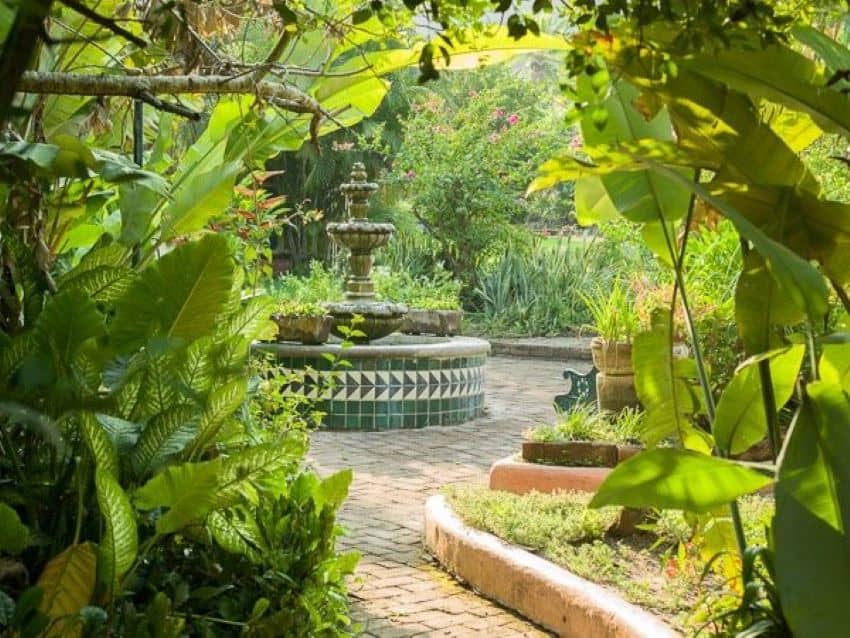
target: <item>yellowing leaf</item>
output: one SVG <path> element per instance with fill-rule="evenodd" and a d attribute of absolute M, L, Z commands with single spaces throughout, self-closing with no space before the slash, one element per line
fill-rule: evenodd
<path fill-rule="evenodd" d="M 76 617 L 80 610 L 91 602 L 96 580 L 97 560 L 95 550 L 89 542 L 70 546 L 47 563 L 36 584 L 44 591 L 39 609 L 50 618 L 51 624 L 46 632 L 46 636 L 58 636 L 69 637 L 81 635 L 81 628 Z"/>

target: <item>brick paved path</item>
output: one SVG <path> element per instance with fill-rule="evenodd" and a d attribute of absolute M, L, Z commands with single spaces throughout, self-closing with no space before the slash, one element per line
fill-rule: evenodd
<path fill-rule="evenodd" d="M 521 431 L 532 424 L 553 419 L 552 398 L 565 389 L 561 374 L 566 364 L 548 361 L 493 357 L 487 364 L 487 416 L 460 426 L 435 426 L 423 429 L 382 432 L 318 432 L 313 435 L 311 460 L 321 474 L 345 467 L 354 467 L 355 477 L 351 493 L 339 517 L 349 533 L 342 543 L 343 548 L 356 548 L 363 554 L 356 582 L 352 583 L 353 615 L 363 628 L 363 635 L 385 638 L 416 636 L 478 636 L 485 638 L 508 636 L 548 636 L 527 621 L 479 597 L 444 574 L 423 550 L 421 542 L 424 502 L 444 484 L 485 480 L 492 461 L 518 451 Z"/>

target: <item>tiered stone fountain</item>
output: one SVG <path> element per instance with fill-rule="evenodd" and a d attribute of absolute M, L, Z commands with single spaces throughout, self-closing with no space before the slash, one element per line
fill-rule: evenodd
<path fill-rule="evenodd" d="M 327 224 L 327 232 L 332 240 L 350 250 L 349 263 L 350 274 L 346 281 L 345 301 L 340 303 L 327 303 L 326 308 L 334 318 L 334 332 L 339 336 L 344 336 L 338 331 L 341 325 L 351 326 L 355 316 L 361 317 L 355 328 L 366 335 L 361 341 L 370 341 L 387 336 L 399 328 L 408 309 L 404 304 L 376 300 L 373 283 L 370 275 L 373 263 L 372 251 L 386 245 L 396 229 L 392 223 L 378 223 L 369 221 L 367 215 L 369 197 L 379 188 L 376 183 L 368 182 L 364 164 L 357 162 L 353 167 L 350 183 L 342 184 L 340 190 L 346 196 L 348 216 L 347 221 Z"/>
<path fill-rule="evenodd" d="M 355 316 L 363 318 L 354 327 L 365 335 L 356 345 L 344 348 L 339 341 L 316 346 L 284 342 L 257 345 L 257 350 L 273 353 L 284 368 L 303 372 L 303 383 L 292 384 L 291 389 L 318 400 L 318 408 L 325 412 L 324 426 L 333 429 L 380 430 L 458 424 L 482 414 L 484 403 L 484 365 L 491 346 L 487 341 L 468 337 L 432 337 L 392 334 L 400 325 L 408 309 L 402 304 L 377 300 L 370 275 L 373 251 L 387 243 L 395 230 L 393 224 L 372 222 L 367 219 L 368 199 L 379 186 L 368 181 L 364 165 L 356 163 L 351 175 L 351 182 L 340 187 L 347 200 L 348 220 L 328 225 L 327 231 L 334 241 L 350 250 L 349 264 L 350 272 L 346 282 L 346 296 L 343 302 L 326 304 L 329 313 L 334 316 L 335 333 L 341 337 L 340 325 L 350 326 Z M 340 366 L 341 359 L 349 362 L 349 366 Z"/>

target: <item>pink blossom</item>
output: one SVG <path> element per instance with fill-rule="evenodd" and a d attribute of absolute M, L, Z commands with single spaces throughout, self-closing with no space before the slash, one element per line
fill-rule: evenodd
<path fill-rule="evenodd" d="M 510 126 L 514 125 L 518 123 L 520 118 L 517 114 L 514 113 L 509 116 L 508 115 L 507 121 Z"/>
<path fill-rule="evenodd" d="M 577 150 L 581 148 L 583 144 L 582 138 L 580 134 L 576 133 L 570 140 L 570 148 L 573 150 Z"/>
<path fill-rule="evenodd" d="M 500 135 L 497 133 L 491 133 L 488 138 L 490 143 L 495 143 L 500 139 Z"/>
<path fill-rule="evenodd" d="M 497 119 L 503 117 L 504 117 L 505 113 L 504 109 L 500 108 L 496 108 L 491 114 L 491 119 Z"/>
<path fill-rule="evenodd" d="M 409 170 L 404 175 L 405 179 L 409 181 L 414 179 L 416 177 L 417 173 L 413 170 Z"/>

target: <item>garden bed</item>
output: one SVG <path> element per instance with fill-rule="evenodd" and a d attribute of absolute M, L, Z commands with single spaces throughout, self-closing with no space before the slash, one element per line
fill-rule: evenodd
<path fill-rule="evenodd" d="M 565 493 L 555 495 L 533 494 L 521 496 L 491 491 L 479 486 L 453 486 L 444 490 L 447 502 L 465 524 L 532 552 L 580 577 L 598 584 L 626 600 L 658 616 L 675 629 L 691 635 L 708 620 L 707 603 L 712 602 L 713 613 L 727 608 L 735 599 L 725 580 L 711 570 L 703 580 L 702 573 L 710 556 L 704 540 L 706 533 L 694 534 L 680 512 L 666 511 L 640 524 L 635 532 L 624 536 L 620 531 L 622 508 L 609 507 L 593 510 L 586 508 L 589 494 Z M 751 543 L 763 542 L 763 531 L 773 512 L 772 499 L 760 496 L 742 498 L 741 506 L 746 534 Z M 665 635 L 661 633 L 639 634 L 570 634 L 561 635 Z M 713 525 L 724 525 L 727 519 L 717 518 Z M 712 635 L 710 626 L 704 635 Z"/>
<path fill-rule="evenodd" d="M 482 594 L 520 613 L 564 638 L 673 638 L 679 635 L 657 618 L 613 593 L 519 547 L 504 542 L 495 536 L 468 527 L 454 513 L 444 497 L 437 494 L 426 503 L 425 542 L 427 547 L 447 570 Z"/>

